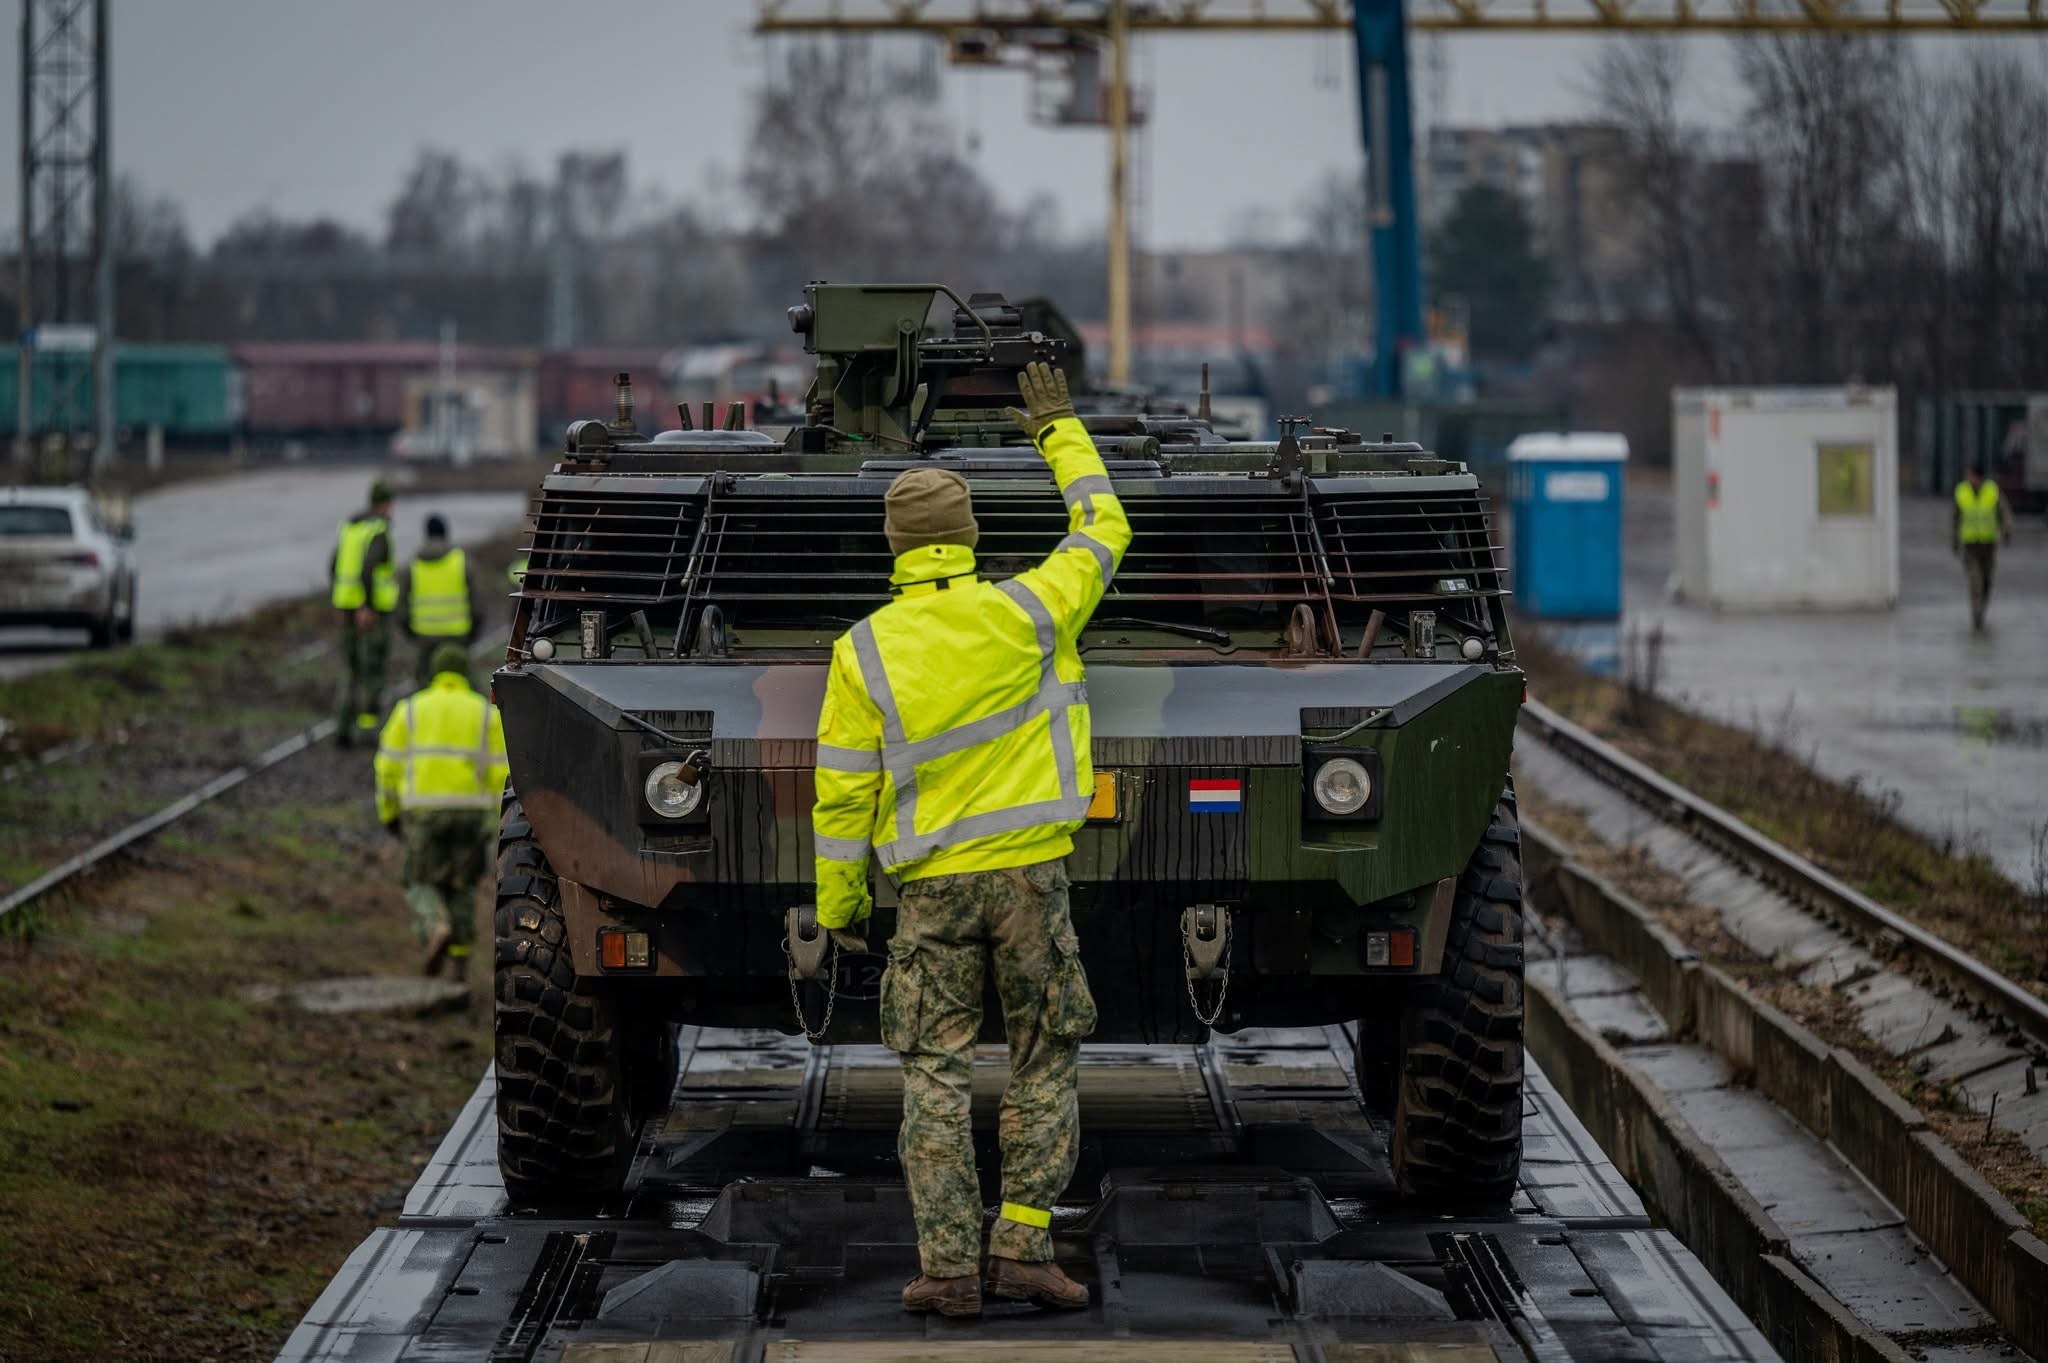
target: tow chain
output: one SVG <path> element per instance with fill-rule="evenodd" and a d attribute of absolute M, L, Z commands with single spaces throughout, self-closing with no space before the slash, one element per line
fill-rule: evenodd
<path fill-rule="evenodd" d="M 787 973 L 793 1010 L 800 1029 L 807 1040 L 814 1045 L 822 1042 L 830 1027 L 836 1002 L 837 958 L 840 949 L 836 938 L 832 939 L 826 953 L 824 964 L 827 998 L 823 1017 L 815 1030 L 809 1025 L 800 993 L 799 976 L 789 938 L 782 939 L 782 950 L 791 963 Z"/>
<path fill-rule="evenodd" d="M 1198 1022 L 1205 1028 L 1212 1028 L 1223 1014 L 1230 980 L 1230 954 L 1232 938 L 1231 916 L 1224 910 L 1221 916 L 1221 941 L 1215 956 L 1219 964 L 1206 971 L 1198 967 L 1191 946 L 1192 933 L 1183 930 L 1183 958 L 1187 992 L 1191 1008 Z M 1219 979 L 1213 1006 L 1205 1015 L 1197 990 L 1197 977 L 1211 972 Z M 1195 915 L 1199 910 L 1189 909 L 1186 914 Z"/>

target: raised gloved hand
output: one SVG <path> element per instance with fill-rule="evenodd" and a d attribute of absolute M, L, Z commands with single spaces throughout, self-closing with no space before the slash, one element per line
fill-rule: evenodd
<path fill-rule="evenodd" d="M 1007 415 L 1034 439 L 1056 420 L 1076 417 L 1064 372 L 1042 361 L 1032 361 L 1019 376 L 1019 389 L 1026 406 L 1025 410 L 1006 408 Z"/>

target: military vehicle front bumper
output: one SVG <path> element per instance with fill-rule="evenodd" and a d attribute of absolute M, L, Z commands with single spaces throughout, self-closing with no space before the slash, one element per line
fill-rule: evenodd
<path fill-rule="evenodd" d="M 1078 926 L 1115 919 L 1176 938 L 1181 910 L 1197 903 L 1229 906 L 1262 974 L 1355 974 L 1396 967 L 1371 959 L 1370 934 L 1408 929 L 1413 971 L 1434 970 L 1442 939 L 1442 902 L 1484 829 L 1507 770 L 1522 674 L 1482 663 L 1095 666 L 1088 672 L 1096 767 L 1115 782 L 1115 814 L 1079 829 L 1068 865 Z M 599 974 L 594 927 L 628 923 L 652 937 L 648 972 L 717 978 L 780 973 L 783 914 L 813 899 L 812 740 L 826 671 L 819 665 L 608 663 L 509 666 L 493 682 L 505 715 L 515 788 L 564 888 L 578 969 Z M 1371 750 L 1378 773 L 1373 818 L 1324 819 L 1304 795 L 1311 757 L 1337 750 Z M 692 819 L 671 825 L 649 816 L 640 789 L 650 762 L 702 749 L 711 757 L 704 804 Z M 877 876 L 877 937 L 893 922 L 894 887 Z"/>

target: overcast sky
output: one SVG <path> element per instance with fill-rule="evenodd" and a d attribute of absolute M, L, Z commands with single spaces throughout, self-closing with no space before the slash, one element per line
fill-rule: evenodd
<path fill-rule="evenodd" d="M 749 0 L 178 0 L 114 0 L 113 36 L 115 168 L 182 203 L 201 244 L 237 217 L 260 208 L 291 217 L 325 213 L 376 230 L 406 162 L 427 143 L 489 167 L 517 159 L 541 169 L 563 149 L 624 147 L 636 182 L 678 198 L 709 195 L 742 157 L 750 94 L 761 82 L 770 45 L 749 35 Z M 1263 214 L 1283 233 L 1295 223 L 1293 203 L 1321 177 L 1353 171 L 1362 159 L 1349 38 L 1159 36 L 1139 43 L 1136 71 L 1151 86 L 1154 115 L 1142 164 L 1150 244 L 1217 245 Z M 1493 124 L 1578 117 L 1588 112 L 1595 38 L 1453 36 L 1416 41 L 1417 112 L 1453 123 Z M 1104 221 L 1106 139 L 1097 133 L 1031 126 L 1022 75 L 949 71 L 943 99 L 985 172 L 1013 203 L 1045 190 L 1058 200 L 1064 230 L 1086 230 Z M 1723 123 L 1734 116 L 1725 43 L 1702 37 L 1688 42 L 1702 120 Z M 17 99 L 0 99 L 0 146 L 15 148 Z M 14 224 L 17 185 L 10 173 L 0 185 L 0 223 Z"/>

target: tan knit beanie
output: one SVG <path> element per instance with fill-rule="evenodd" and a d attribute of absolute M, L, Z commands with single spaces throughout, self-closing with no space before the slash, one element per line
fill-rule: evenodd
<path fill-rule="evenodd" d="M 954 471 L 932 468 L 916 468 L 898 475 L 885 494 L 885 532 L 893 552 L 898 555 L 918 548 L 940 544 L 956 544 L 972 548 L 978 541 L 979 527 L 973 515 L 970 491 L 966 480 Z"/>

